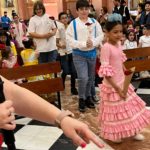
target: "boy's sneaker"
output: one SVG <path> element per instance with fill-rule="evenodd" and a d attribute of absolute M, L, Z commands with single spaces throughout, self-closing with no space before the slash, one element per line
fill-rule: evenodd
<path fill-rule="evenodd" d="M 146 138 L 141 134 L 136 134 L 133 138 L 133 139 L 138 141 L 142 141 Z"/>
<path fill-rule="evenodd" d="M 79 98 L 79 111 L 81 112 L 85 112 L 85 100 L 81 98 Z"/>
<path fill-rule="evenodd" d="M 76 88 L 71 88 L 71 94 L 74 95 L 78 95 L 78 92 Z"/>
<path fill-rule="evenodd" d="M 96 96 L 92 96 L 92 99 L 94 103 L 98 103 L 99 101 L 99 100 Z"/>
<path fill-rule="evenodd" d="M 93 101 L 92 102 L 92 97 L 88 96 L 85 102 L 86 106 L 89 108 L 95 108 L 95 105 Z"/>

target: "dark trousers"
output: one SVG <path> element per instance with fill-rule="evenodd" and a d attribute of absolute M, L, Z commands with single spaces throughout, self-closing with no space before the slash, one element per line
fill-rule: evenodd
<path fill-rule="evenodd" d="M 72 54 L 66 54 L 68 55 L 60 56 L 60 59 L 62 70 L 63 71 L 61 76 L 62 76 L 64 87 L 65 85 L 65 80 L 67 75 L 71 75 L 71 88 L 75 88 L 75 80 L 77 77 L 76 69 L 75 69 L 72 57 Z"/>
<path fill-rule="evenodd" d="M 44 63 L 46 63 L 56 61 L 56 59 L 58 55 L 58 54 L 57 50 L 55 50 L 48 52 L 44 52 L 40 53 L 40 56 L 39 54 L 38 60 L 39 64 Z"/>

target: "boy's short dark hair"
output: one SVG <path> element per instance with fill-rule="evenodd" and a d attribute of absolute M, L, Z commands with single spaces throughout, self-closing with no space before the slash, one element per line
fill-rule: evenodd
<path fill-rule="evenodd" d="M 150 4 L 150 0 L 146 0 L 145 5 L 148 4 Z"/>
<path fill-rule="evenodd" d="M 58 16 L 59 21 L 61 18 L 61 16 L 66 15 L 67 17 L 67 13 L 65 12 L 60 12 Z"/>
<path fill-rule="evenodd" d="M 88 1 L 86 0 L 78 0 L 76 3 L 76 10 L 80 9 L 78 8 L 89 7 L 90 6 Z"/>

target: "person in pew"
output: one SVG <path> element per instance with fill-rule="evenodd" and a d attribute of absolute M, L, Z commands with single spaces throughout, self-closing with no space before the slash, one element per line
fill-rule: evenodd
<path fill-rule="evenodd" d="M 37 95 L 28 90 L 17 85 L 9 81 L 3 77 L 2 76 L 0 77 L 3 83 L 3 90 L 6 100 L 6 101 L 0 104 L 0 127 L 1 129 L 12 130 L 16 128 L 14 113 L 18 114 L 22 116 L 26 116 L 37 120 L 51 124 L 53 124 L 61 128 L 66 136 L 72 139 L 73 143 L 84 148 L 90 141 L 94 142 L 99 148 L 105 147 L 104 146 L 99 140 L 95 134 L 89 129 L 87 125 L 69 116 L 73 116 L 73 114 L 69 111 L 62 111 L 57 108 L 53 105 L 49 103 Z"/>
<path fill-rule="evenodd" d="M 137 48 L 137 43 L 134 29 L 129 29 L 128 31 L 127 29 L 126 38 L 127 38 L 124 44 L 124 48 L 127 49 L 132 49 Z"/>
<path fill-rule="evenodd" d="M 33 49 L 34 46 L 33 41 L 31 38 L 25 37 L 24 38 L 22 42 L 24 46 L 25 49 L 21 51 L 21 52 L 20 54 L 23 61 L 23 66 L 37 65 L 38 63 L 38 58 L 39 54 L 38 51 Z M 26 81 L 31 82 L 39 80 L 43 80 L 44 79 L 43 76 L 33 76 L 35 77 L 30 77 L 26 79 L 28 80 Z"/>
<path fill-rule="evenodd" d="M 144 24 L 143 31 L 143 36 L 140 37 L 139 42 L 138 48 L 139 46 L 139 48 L 144 47 L 150 47 L 150 24 L 146 24 L 145 26 Z M 141 71 L 140 74 L 140 78 L 150 78 L 150 75 L 149 71 Z"/>

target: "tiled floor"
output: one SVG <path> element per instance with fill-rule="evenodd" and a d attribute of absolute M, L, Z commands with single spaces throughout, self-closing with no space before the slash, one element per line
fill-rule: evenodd
<path fill-rule="evenodd" d="M 65 137 L 61 130 L 55 127 L 36 121 L 33 120 L 29 118 L 23 118 L 21 117 L 16 120 L 17 126 L 16 131 L 15 129 L 16 146 L 18 150 L 81 150 L 81 148 L 74 145 L 71 140 Z M 76 118 L 83 121 L 88 124 L 91 129 L 98 135 L 99 129 L 98 125 L 97 124 L 96 119 L 98 111 L 96 107 L 96 109 L 87 109 L 86 113 L 82 114 L 77 109 L 77 102 L 78 98 L 75 96 L 71 96 L 69 86 L 69 82 L 67 82 L 65 91 L 61 93 L 62 100 L 62 104 L 64 109 L 68 109 L 74 112 L 76 117 Z M 107 141 L 102 141 L 105 145 L 106 146 L 102 149 L 105 150 L 150 150 L 150 127 L 143 129 L 143 134 L 145 135 L 146 139 L 142 142 L 136 142 L 131 139 L 127 139 L 121 144 L 115 144 L 111 142 Z M 134 85 L 137 89 L 137 93 L 146 101 L 148 107 L 149 105 L 150 107 L 150 90 L 149 85 L 150 87 L 150 81 L 145 81 L 141 83 L 139 82 L 135 82 Z M 92 143 L 91 143 L 83 150 L 98 150 L 98 148 Z M 6 148 L 5 144 L 3 144 L 3 150 L 7 149 Z"/>
<path fill-rule="evenodd" d="M 72 142 L 72 141 L 65 136 L 60 129 L 57 128 L 44 123 L 27 118 L 21 117 L 23 118 L 16 119 L 17 127 L 15 131 L 15 137 L 16 141 L 15 144 L 17 148 L 17 150 L 81 150 L 81 148 L 80 147 L 76 147 Z M 98 150 L 97 146 L 96 146 L 92 143 L 88 145 L 85 150 Z M 106 144 L 107 150 L 114 150 L 107 145 Z M 6 146 L 4 143 L 3 145 L 3 150 L 7 149 L 6 148 Z"/>

